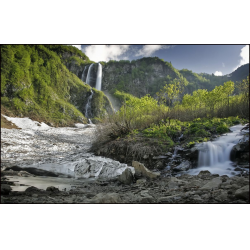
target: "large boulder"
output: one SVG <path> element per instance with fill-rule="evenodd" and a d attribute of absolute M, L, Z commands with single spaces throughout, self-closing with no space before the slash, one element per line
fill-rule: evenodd
<path fill-rule="evenodd" d="M 146 168 L 142 163 L 135 161 L 133 161 L 132 164 L 133 168 L 134 166 L 135 171 L 135 175 L 139 175 L 139 176 L 141 175 L 148 178 L 152 179 L 156 178 L 161 175 L 160 174 L 159 172 L 153 172 Z"/>
<path fill-rule="evenodd" d="M 132 183 L 133 183 L 134 179 L 134 176 L 130 168 L 126 168 L 124 172 L 123 170 L 123 172 L 118 178 L 119 181 L 124 184 L 128 185 Z"/>
<path fill-rule="evenodd" d="M 74 169 L 76 179 L 77 178 L 86 178 L 97 177 L 109 179 L 119 177 L 117 176 L 121 175 L 126 168 L 130 168 L 133 174 L 134 169 L 125 164 L 123 164 L 117 161 L 115 161 L 111 159 L 100 157 L 90 157 L 82 160 L 81 162 L 77 163 Z"/>
<path fill-rule="evenodd" d="M 247 185 L 241 188 L 236 190 L 235 195 L 237 198 L 242 199 L 248 200 L 249 198 L 249 185 Z"/>

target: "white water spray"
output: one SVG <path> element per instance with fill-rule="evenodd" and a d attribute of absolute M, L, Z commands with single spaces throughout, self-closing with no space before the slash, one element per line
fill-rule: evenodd
<path fill-rule="evenodd" d="M 90 77 L 91 71 L 93 64 L 91 64 L 88 69 L 88 71 L 86 81 L 87 84 L 90 85 Z"/>
<path fill-rule="evenodd" d="M 98 64 L 97 76 L 96 83 L 96 87 L 95 88 L 100 91 L 101 91 L 102 76 L 102 66 L 99 62 Z"/>

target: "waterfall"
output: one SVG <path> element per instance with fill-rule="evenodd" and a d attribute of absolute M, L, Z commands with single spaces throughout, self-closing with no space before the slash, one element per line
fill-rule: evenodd
<path fill-rule="evenodd" d="M 100 91 L 101 91 L 102 76 L 102 66 L 99 62 L 98 64 L 97 76 L 96 83 L 96 87 L 95 88 Z"/>
<path fill-rule="evenodd" d="M 241 125 L 237 125 L 230 128 L 232 132 L 221 136 L 214 141 L 204 142 L 199 145 L 198 168 L 190 169 L 187 173 L 196 175 L 201 171 L 207 170 L 213 174 L 226 175 L 231 176 L 236 174 L 234 168 L 230 159 L 230 154 L 233 147 L 235 145 L 239 142 L 239 140 L 243 138 L 243 133 L 239 130 L 244 127 Z"/>
<path fill-rule="evenodd" d="M 87 68 L 85 65 L 82 75 L 81 79 L 84 83 L 86 79 L 86 77 L 84 81 L 84 78 L 85 72 Z"/>
<path fill-rule="evenodd" d="M 230 161 L 230 153 L 232 149 L 235 144 L 231 143 L 216 142 L 212 142 L 208 141 L 210 142 L 203 143 L 203 149 L 199 151 L 198 166 L 198 167 L 207 166 L 211 166 L 211 167 L 224 162 Z"/>
<path fill-rule="evenodd" d="M 89 123 L 93 124 L 92 123 L 90 119 L 92 117 L 91 108 L 91 104 L 93 93 L 92 89 L 91 88 L 91 93 L 89 97 L 88 96 L 88 100 L 85 108 L 85 117 L 88 118 Z"/>
<path fill-rule="evenodd" d="M 91 64 L 88 69 L 88 71 L 86 81 L 87 84 L 90 85 L 90 77 L 91 71 L 93 64 Z"/>

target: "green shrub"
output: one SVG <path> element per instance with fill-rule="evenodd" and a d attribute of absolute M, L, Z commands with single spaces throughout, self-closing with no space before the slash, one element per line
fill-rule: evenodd
<path fill-rule="evenodd" d="M 208 132 L 203 129 L 200 129 L 196 131 L 195 134 L 197 136 L 208 136 L 209 135 Z"/>
<path fill-rule="evenodd" d="M 229 131 L 228 127 L 224 124 L 222 124 L 218 126 L 216 130 L 218 132 L 216 133 L 222 134 L 228 132 L 229 132 Z"/>

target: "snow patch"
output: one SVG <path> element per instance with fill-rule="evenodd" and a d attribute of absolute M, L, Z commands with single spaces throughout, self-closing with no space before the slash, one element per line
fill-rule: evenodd
<path fill-rule="evenodd" d="M 4 117 L 9 121 L 13 123 L 18 127 L 22 129 L 40 130 L 47 130 L 51 128 L 51 127 L 44 123 L 40 123 L 36 121 L 34 121 L 27 117 L 24 118 L 10 117 L 3 115 L 2 116 Z"/>

